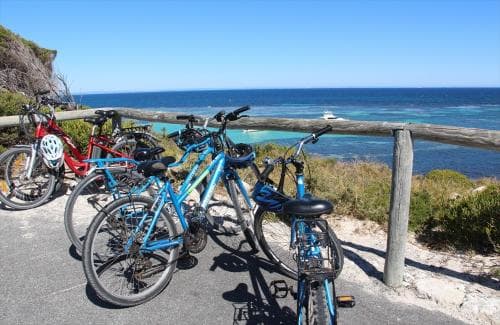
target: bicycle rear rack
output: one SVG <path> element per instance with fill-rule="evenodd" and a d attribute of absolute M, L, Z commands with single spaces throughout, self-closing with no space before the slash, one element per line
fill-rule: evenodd
<path fill-rule="evenodd" d="M 298 271 L 299 275 L 304 276 L 313 280 L 322 280 L 326 278 L 334 279 L 335 275 L 335 262 L 332 255 L 332 240 L 328 232 L 328 224 L 326 220 L 319 218 L 312 219 L 308 218 L 295 221 L 295 232 L 297 236 L 295 244 L 298 249 L 297 259 Z"/>

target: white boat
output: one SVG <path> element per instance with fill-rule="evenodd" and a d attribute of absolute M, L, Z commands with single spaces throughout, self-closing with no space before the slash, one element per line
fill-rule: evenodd
<path fill-rule="evenodd" d="M 252 129 L 244 129 L 243 132 L 246 133 L 254 132 L 258 132 L 260 130 Z"/>
<path fill-rule="evenodd" d="M 335 116 L 332 112 L 333 111 L 324 111 L 323 116 L 321 118 L 325 120 L 346 120 L 346 119 Z"/>

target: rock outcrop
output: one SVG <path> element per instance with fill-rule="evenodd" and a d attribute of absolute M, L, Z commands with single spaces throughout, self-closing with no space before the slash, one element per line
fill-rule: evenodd
<path fill-rule="evenodd" d="M 48 91 L 52 93 L 56 91 L 56 83 L 53 77 L 53 70 L 52 63 L 56 56 L 57 52 L 53 50 L 42 48 L 33 42 L 23 38 L 4 27 L 0 25 L 0 89 L 5 89 L 14 92 L 22 92 L 30 97 L 34 95 L 38 92 L 43 92 Z"/>

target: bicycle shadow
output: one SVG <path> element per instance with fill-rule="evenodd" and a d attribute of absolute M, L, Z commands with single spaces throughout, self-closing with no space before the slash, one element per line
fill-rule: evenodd
<path fill-rule="evenodd" d="M 405 265 L 417 268 L 426 271 L 440 274 L 467 282 L 477 283 L 479 284 L 495 290 L 500 290 L 500 281 L 484 276 L 472 274 L 465 272 L 460 272 L 440 266 L 429 265 L 407 258 L 405 260 Z M 361 268 L 366 274 L 383 282 L 383 272 L 378 271 L 378 269 L 365 259 L 352 251 L 344 248 L 344 255 Z M 378 249 L 350 242 L 342 241 L 342 245 L 362 251 L 371 253 L 385 259 L 386 252 Z"/>
<path fill-rule="evenodd" d="M 250 291 L 247 283 L 239 283 L 234 290 L 225 292 L 221 295 L 225 300 L 231 302 L 234 309 L 233 320 L 233 324 L 291 324 L 296 322 L 296 314 L 287 306 L 281 307 L 270 291 L 262 270 L 272 273 L 278 272 L 276 266 L 269 261 L 250 251 L 241 251 L 244 246 L 249 246 L 245 240 L 240 240 L 237 247 L 232 247 L 219 238 L 226 235 L 210 232 L 213 241 L 227 251 L 213 258 L 213 263 L 209 271 L 214 271 L 218 268 L 228 272 L 248 272 L 251 283 L 253 294 Z M 234 244 L 234 239 L 230 239 Z"/>

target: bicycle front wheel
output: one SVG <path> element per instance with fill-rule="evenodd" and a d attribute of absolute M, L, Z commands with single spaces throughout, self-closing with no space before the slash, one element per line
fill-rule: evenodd
<path fill-rule="evenodd" d="M 56 185 L 56 176 L 54 172 L 46 166 L 40 154 L 33 155 L 31 147 L 14 147 L 0 155 L 0 201 L 8 207 L 19 210 L 30 209 L 39 206 L 47 201 L 53 193 Z M 32 164 L 32 159 L 34 159 L 33 167 L 31 177 L 27 177 L 28 167 Z"/>
<path fill-rule="evenodd" d="M 259 207 L 255 214 L 254 226 L 255 234 L 261 248 L 269 259 L 276 264 L 282 273 L 287 276 L 296 279 L 297 275 L 296 249 L 292 248 L 290 244 L 291 228 L 291 220 L 289 216 L 267 211 Z M 330 258 L 334 261 L 335 267 L 335 277 L 339 276 L 342 270 L 344 262 L 344 254 L 340 242 L 332 229 L 328 225 L 328 232 L 330 240 Z M 318 226 L 322 227 L 321 222 Z"/>
<path fill-rule="evenodd" d="M 154 211 L 152 211 L 153 203 L 152 198 L 141 196 L 132 196 L 118 199 L 105 207 L 94 219 L 90 226 L 85 240 L 82 259 L 84 271 L 89 284 L 95 291 L 98 297 L 107 302 L 117 306 L 126 307 L 137 305 L 149 301 L 161 292 L 168 284 L 174 272 L 179 252 L 179 245 L 170 248 L 145 252 L 140 249 L 144 235 L 153 227 L 150 241 L 160 241 L 177 237 L 177 231 L 171 216 L 164 208 L 161 212 L 159 220 L 155 224 L 151 223 Z M 140 220 L 146 220 L 135 235 L 131 245 L 126 252 L 125 248 L 133 231 L 137 230 Z"/>

